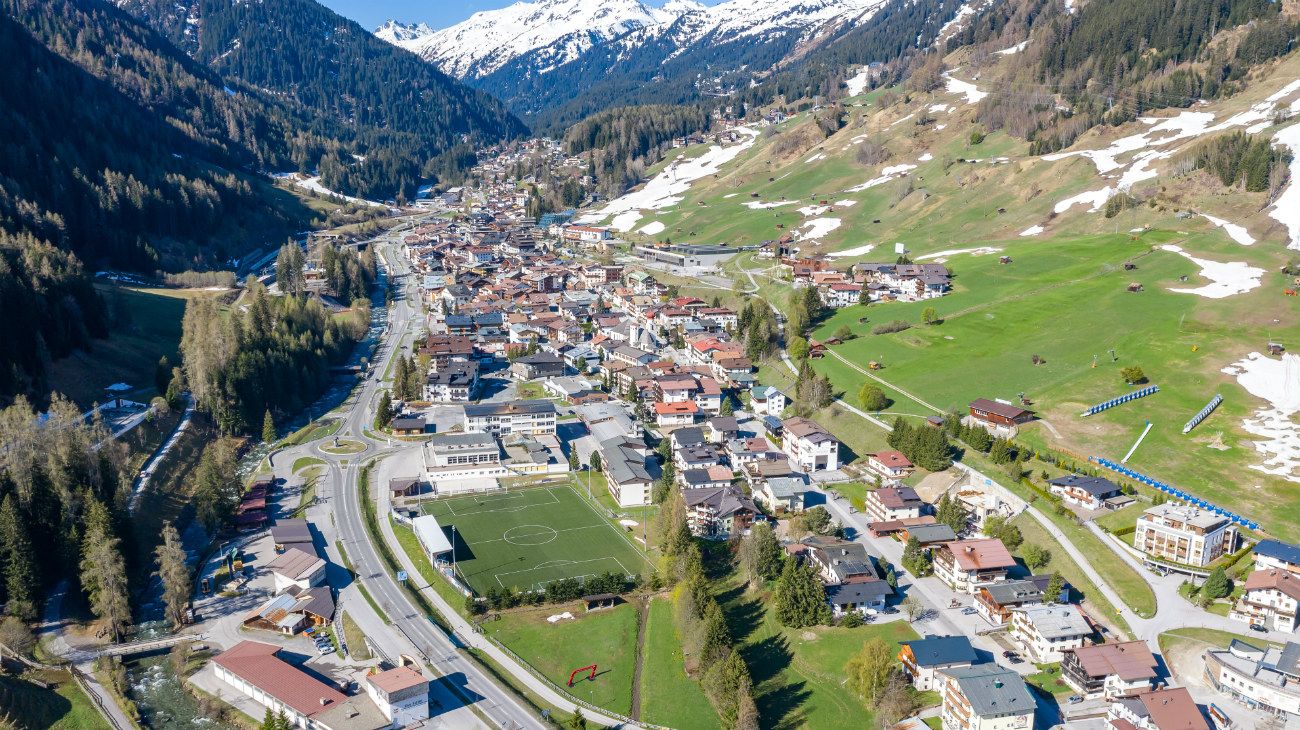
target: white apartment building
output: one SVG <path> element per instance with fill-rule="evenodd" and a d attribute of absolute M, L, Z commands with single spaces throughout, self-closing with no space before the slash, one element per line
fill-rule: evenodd
<path fill-rule="evenodd" d="M 504 436 L 512 434 L 535 435 L 554 435 L 556 431 L 557 412 L 553 403 L 547 400 L 523 400 L 500 403 L 485 403 L 464 405 L 464 430 L 468 432 L 481 432 Z"/>
<path fill-rule="evenodd" d="M 1036 703 L 1021 677 L 1015 672 L 992 663 L 985 663 L 972 666 L 941 669 L 935 673 L 936 688 L 942 697 L 941 718 L 943 730 L 1033 730 Z"/>
<path fill-rule="evenodd" d="M 1275 648 L 1262 649 L 1241 641 L 1234 640 L 1227 649 L 1205 651 L 1205 675 L 1215 689 L 1229 696 L 1235 701 L 1278 716 L 1286 722 L 1300 720 L 1300 644 L 1289 642 L 1280 650 Z"/>
<path fill-rule="evenodd" d="M 1271 630 L 1294 632 L 1297 626 L 1297 614 L 1300 607 L 1300 577 L 1284 569 L 1255 570 L 1246 580 L 1243 594 L 1230 611 L 1229 618 L 1264 627 Z"/>
<path fill-rule="evenodd" d="M 1237 529 L 1228 518 L 1188 505 L 1168 503 L 1148 508 L 1137 521 L 1133 544 L 1136 548 L 1154 557 L 1172 562 L 1201 567 L 1234 550 L 1237 543 Z"/>
<path fill-rule="evenodd" d="M 1064 650 L 1081 648 L 1086 643 L 1087 637 L 1093 633 L 1093 628 L 1074 605 L 1065 604 L 1033 607 L 1014 610 L 1011 615 L 1011 636 L 1021 647 L 1032 661 L 1040 664 L 1062 661 Z"/>
<path fill-rule="evenodd" d="M 394 727 L 408 727 L 429 719 L 428 682 L 418 671 L 406 666 L 402 666 L 367 676 L 365 686 L 367 694 Z"/>
<path fill-rule="evenodd" d="M 831 471 L 839 468 L 838 452 L 840 443 L 828 432 L 814 421 L 800 417 L 795 417 L 786 420 L 783 424 L 783 450 L 794 467 L 804 472 Z"/>

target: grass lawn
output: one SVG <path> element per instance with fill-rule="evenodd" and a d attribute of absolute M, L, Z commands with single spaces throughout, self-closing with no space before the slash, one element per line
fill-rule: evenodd
<path fill-rule="evenodd" d="M 933 301 L 845 307 L 824 322 L 814 336 L 824 339 L 843 324 L 862 335 L 834 349 L 855 364 L 875 360 L 887 364 L 880 377 L 922 397 L 940 409 L 962 407 L 977 396 L 1013 399 L 1023 391 L 1034 401 L 1034 410 L 1055 429 L 1039 425 L 1024 429 L 1022 439 L 1033 445 L 1049 445 L 1081 455 L 1123 456 L 1148 420 L 1156 424 L 1128 465 L 1182 486 L 1202 497 L 1255 516 L 1284 537 L 1300 535 L 1300 523 L 1267 519 L 1279 504 L 1289 510 L 1300 506 L 1300 496 L 1280 478 L 1244 471 L 1259 459 L 1239 423 L 1252 412 L 1252 399 L 1220 369 L 1259 346 L 1257 332 L 1280 326 L 1261 319 L 1260 308 L 1270 309 L 1272 281 L 1252 293 L 1212 301 L 1167 290 L 1184 274 L 1196 281 L 1198 268 L 1182 256 L 1159 249 L 1158 244 L 1183 240 L 1171 232 L 1153 232 L 1138 237 L 1106 235 L 1057 238 L 1049 247 L 1022 242 L 1008 247 L 1016 263 L 1001 267 L 995 257 L 963 257 L 950 263 L 956 273 L 954 294 Z M 1083 420 L 1077 415 L 1087 406 L 1129 391 L 1118 374 L 1120 366 L 1141 365 L 1161 393 Z M 847 364 L 830 356 L 814 363 L 843 392 L 854 393 L 864 377 Z M 927 306 L 936 308 L 944 324 L 885 335 L 869 335 L 870 328 L 881 321 L 900 319 L 916 323 Z M 1180 425 L 1217 391 L 1227 400 L 1210 422 L 1186 437 Z M 1129 280 L 1141 280 L 1147 289 L 1138 296 L 1124 290 Z M 1258 489 L 1239 488 L 1243 472 Z M 1137 261 L 1138 271 L 1123 271 L 1122 263 Z M 1033 366 L 1030 354 L 1040 355 L 1047 364 Z M 1218 251 L 1206 255 L 1223 260 Z"/>
<path fill-rule="evenodd" d="M 1107 622 L 1118 627 L 1131 634 L 1130 628 L 1111 603 L 1087 577 L 1056 539 L 1044 529 L 1032 515 L 1022 513 L 1011 521 L 1021 532 L 1024 542 L 1015 554 L 1019 558 L 1028 544 L 1036 544 L 1050 551 L 1051 559 L 1047 566 L 1037 572 L 1042 573 L 1060 572 L 1062 576 L 1071 587 L 1076 596 L 1081 594 L 1094 614 L 1101 614 Z"/>
<path fill-rule="evenodd" d="M 317 484 L 323 472 L 323 468 L 319 466 L 312 466 L 302 473 L 303 481 L 303 487 L 299 496 L 299 504 L 292 512 L 292 516 L 296 518 L 303 517 L 306 511 L 315 501 Z"/>
<path fill-rule="evenodd" d="M 496 638 L 561 687 L 566 687 L 570 671 L 593 664 L 598 666 L 596 680 L 577 678 L 569 691 L 575 696 L 623 715 L 630 714 L 637 634 L 637 610 L 635 605 L 626 603 L 609 610 L 585 613 L 579 603 L 513 610 L 502 613 L 500 620 L 483 622 L 484 631 Z M 577 618 L 548 623 L 546 617 L 570 611 Z"/>
<path fill-rule="evenodd" d="M 330 445 L 322 445 L 320 449 L 328 453 L 341 455 L 359 453 L 365 449 L 365 445 L 360 442 L 347 439 L 337 441 L 337 445 L 333 445 L 332 441 Z"/>
<path fill-rule="evenodd" d="M 1214 645 L 1219 648 L 1225 648 L 1234 640 L 1242 641 L 1256 646 L 1281 646 L 1258 637 L 1214 629 L 1202 628 L 1181 628 L 1159 634 L 1158 640 L 1162 653 L 1166 653 L 1166 644 L 1181 641 L 1191 641 Z"/>
<path fill-rule="evenodd" d="M 373 658 L 365 642 L 365 636 L 355 621 L 348 613 L 343 612 L 342 624 L 350 658 L 362 661 L 366 661 Z"/>
<path fill-rule="evenodd" d="M 1063 681 L 1059 663 L 1038 665 L 1039 671 L 1025 678 L 1027 683 L 1037 687 L 1047 693 L 1056 696 L 1072 695 L 1075 691 Z"/>
<path fill-rule="evenodd" d="M 686 675 L 684 668 L 684 658 L 674 616 L 674 608 L 670 598 L 656 597 L 650 603 L 646 630 L 641 685 L 641 720 L 682 730 L 711 730 L 718 727 L 719 719 L 699 684 Z"/>
<path fill-rule="evenodd" d="M 871 709 L 844 684 L 844 666 L 866 641 L 878 637 L 892 645 L 919 637 L 905 620 L 869 625 L 857 628 L 822 627 L 791 629 L 780 626 L 770 610 L 772 604 L 770 592 L 743 591 L 738 581 L 732 580 L 724 584 L 727 588 L 719 599 L 755 682 L 755 698 L 763 728 L 820 728 L 867 727 L 873 724 Z"/>
<path fill-rule="evenodd" d="M 122 306 L 130 316 L 130 323 L 122 329 L 111 332 L 109 338 L 93 341 L 93 351 L 79 351 L 49 365 L 49 389 L 63 393 L 84 408 L 106 399 L 105 387 L 121 382 L 133 387 L 119 395 L 146 403 L 157 394 L 154 384 L 155 370 L 160 358 L 166 356 L 174 367 L 180 365 L 179 349 L 182 316 L 189 298 L 219 296 L 219 292 L 185 289 L 135 289 L 109 284 L 97 284 L 96 288 L 110 307 Z"/>
<path fill-rule="evenodd" d="M 1140 500 L 1134 504 L 1093 519 L 1097 525 L 1112 533 L 1125 528 L 1132 528 L 1138 518 L 1150 505 L 1146 502 Z"/>
<path fill-rule="evenodd" d="M 297 472 L 309 466 L 320 465 L 326 464 L 323 460 L 315 457 L 307 456 L 296 458 L 292 465 L 292 471 Z"/>
<path fill-rule="evenodd" d="M 831 485 L 831 489 L 849 500 L 851 505 L 859 511 L 865 510 L 865 494 L 872 489 L 862 482 L 845 482 Z"/>
<path fill-rule="evenodd" d="M 547 397 L 543 387 L 539 382 L 519 382 L 516 387 L 517 395 L 518 399 L 539 399 Z"/>
<path fill-rule="evenodd" d="M 52 730 L 110 730 L 110 726 L 99 713 L 90 700 L 80 689 L 67 672 L 37 672 L 26 674 L 21 677 L 9 676 L 0 676 L 0 686 L 6 694 L 3 710 L 6 720 L 0 722 L 0 726 L 9 727 L 8 718 L 16 721 L 18 727 L 45 728 Z M 43 689 L 26 679 L 33 678 L 53 685 L 53 689 Z"/>
<path fill-rule="evenodd" d="M 651 568 L 638 549 L 569 484 L 464 496 L 424 503 L 424 511 L 435 516 L 448 534 L 454 526 L 457 567 L 463 579 L 480 595 L 492 586 L 531 589 L 559 579 L 617 571 L 627 574 L 642 574 Z"/>

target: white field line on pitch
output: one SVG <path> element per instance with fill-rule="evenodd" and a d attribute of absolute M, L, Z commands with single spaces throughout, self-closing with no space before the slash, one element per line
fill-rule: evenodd
<path fill-rule="evenodd" d="M 508 576 L 560 567 L 612 560 L 622 569 L 625 575 L 632 575 L 616 556 L 605 556 L 581 561 L 570 561 L 561 565 L 549 564 L 536 566 L 532 568 L 493 574 L 501 588 L 505 588 L 506 584 L 502 580 L 502 576 Z M 594 573 L 558 577 L 544 582 L 548 583 L 569 578 L 584 578 L 590 575 L 598 575 Z M 545 585 L 540 580 L 533 585 Z"/>
<path fill-rule="evenodd" d="M 558 530 L 551 528 L 557 535 L 561 533 L 589 529 L 597 527 L 608 527 L 608 523 L 597 524 L 561 529 Z M 503 535 L 503 537 L 489 540 L 478 540 L 470 544 L 484 544 L 503 541 L 513 545 L 517 545 L 521 547 L 535 547 L 535 545 L 522 545 L 513 542 L 508 538 Z M 545 525 L 530 525 L 536 527 L 550 527 Z"/>
<path fill-rule="evenodd" d="M 515 512 L 535 506 L 547 506 L 561 503 L 550 489 L 543 490 L 551 498 L 551 502 L 537 502 L 493 509 L 483 509 L 464 512 L 458 512 L 450 501 L 445 504 L 453 517 L 467 517 L 479 514 L 502 512 Z M 503 501 L 507 498 L 513 498 L 522 492 L 512 495 L 503 495 L 492 501 L 497 502 Z M 485 500 L 477 503 L 483 504 Z"/>

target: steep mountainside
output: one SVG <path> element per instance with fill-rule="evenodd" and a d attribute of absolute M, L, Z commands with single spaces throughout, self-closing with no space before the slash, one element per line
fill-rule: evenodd
<path fill-rule="evenodd" d="M 107 334 L 111 313 L 95 292 L 86 265 L 152 271 L 220 265 L 248 249 L 277 241 L 310 224 L 314 212 L 253 174 L 256 169 L 289 164 L 293 117 L 242 85 L 226 82 L 120 11 L 94 0 L 5 0 L 0 3 L 0 46 L 5 52 L 0 69 L 0 189 L 0 313 L 0 404 L 19 393 L 45 397 L 45 365 Z"/>
<path fill-rule="evenodd" d="M 420 179 L 436 167 L 435 158 L 461 142 L 482 143 L 525 134 L 525 126 L 488 95 L 468 88 L 418 58 L 381 41 L 352 22 L 311 0 L 287 0 L 271 3 L 251 3 L 234 0 L 202 0 L 183 6 L 169 0 L 117 0 L 119 6 L 153 26 L 201 63 L 215 71 L 267 91 L 311 117 L 313 131 L 352 143 L 351 152 L 363 159 L 354 162 L 345 155 L 328 155 L 320 162 L 323 181 L 329 188 L 373 198 L 391 197 L 399 191 L 412 197 Z"/>
<path fill-rule="evenodd" d="M 680 103 L 718 95 L 744 88 L 793 56 L 824 44 L 856 26 L 866 24 L 888 0 L 730 0 L 711 7 L 676 1 L 656 10 L 630 0 L 547 0 L 480 14 L 460 25 L 400 43 L 499 98 L 538 129 L 554 130 L 610 106 L 644 103 Z M 604 19 L 585 23 L 562 21 L 559 17 Z M 388 25 L 384 36 L 397 42 L 396 29 Z M 498 35 L 487 36 L 490 23 Z"/>

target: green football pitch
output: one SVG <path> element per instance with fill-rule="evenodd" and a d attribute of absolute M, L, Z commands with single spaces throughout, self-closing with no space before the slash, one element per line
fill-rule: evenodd
<path fill-rule="evenodd" d="M 559 486 L 461 496 L 424 503 L 424 513 L 435 516 L 442 527 L 455 527 L 455 561 L 461 576 L 480 596 L 490 588 L 538 589 L 551 582 L 567 578 L 582 578 L 608 572 L 645 575 L 651 566 L 628 538 L 602 516 L 568 484 Z"/>

